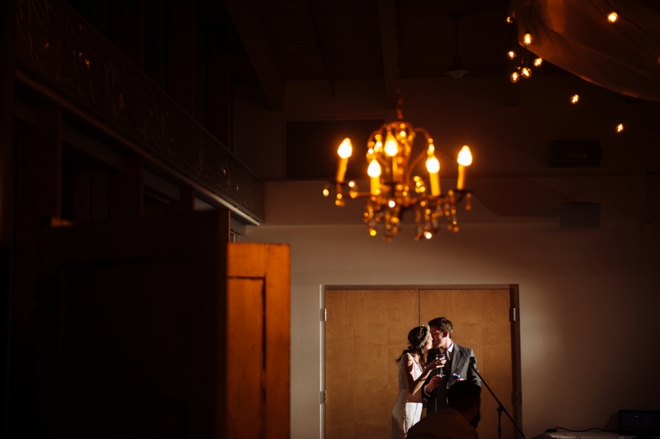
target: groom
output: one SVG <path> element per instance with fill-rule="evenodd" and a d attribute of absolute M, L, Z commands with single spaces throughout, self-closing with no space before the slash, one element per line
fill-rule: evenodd
<path fill-rule="evenodd" d="M 453 323 L 444 317 L 438 317 L 429 321 L 430 333 L 433 339 L 433 348 L 429 352 L 427 357 L 428 361 L 434 360 L 438 356 L 444 355 L 447 360 L 442 370 L 442 376 L 432 373 L 427 379 L 422 388 L 422 393 L 427 402 L 427 416 L 447 407 L 447 400 L 446 396 L 447 390 L 456 380 L 466 380 L 481 386 L 481 381 L 477 375 L 470 366 L 470 359 L 475 357 L 472 349 L 455 344 L 452 339 Z M 476 358 L 473 363 L 476 369 Z"/>

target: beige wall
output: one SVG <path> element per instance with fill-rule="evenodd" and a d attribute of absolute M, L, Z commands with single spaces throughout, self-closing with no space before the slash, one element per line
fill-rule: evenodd
<path fill-rule="evenodd" d="M 292 439 L 319 438 L 320 341 L 319 332 L 319 291 L 321 285 L 401 285 L 520 284 L 520 311 L 524 432 L 529 438 L 555 426 L 579 429 L 605 426 L 618 409 L 660 409 L 660 360 L 658 311 L 660 306 L 660 235 L 657 222 L 646 235 L 640 232 L 639 223 L 646 220 L 646 193 L 643 172 L 659 168 L 658 131 L 630 127 L 623 137 L 612 134 L 614 118 L 589 102 L 583 108 L 568 107 L 563 96 L 571 92 L 559 78 L 537 77 L 526 83 L 519 107 L 506 109 L 502 104 L 505 84 L 501 79 L 469 78 L 462 80 L 420 80 L 403 82 L 407 121 L 429 129 L 439 148 L 455 154 L 464 142 L 472 146 L 476 158 L 469 180 L 476 193 L 473 212 L 460 212 L 461 231 L 455 235 L 444 231 L 431 241 L 415 242 L 409 225 L 390 243 L 368 236 L 361 220 L 362 202 L 356 201 L 341 210 L 319 194 L 324 182 L 287 182 L 282 179 L 283 120 L 394 117 L 393 113 L 383 110 L 378 83 L 337 83 L 338 97 L 332 99 L 325 83 L 287 83 L 286 112 L 267 112 L 258 94 L 245 88 L 236 92 L 236 154 L 268 182 L 266 186 L 266 222 L 260 227 L 248 227 L 243 241 L 291 244 Z M 599 139 L 605 151 L 601 167 L 590 169 L 550 169 L 544 162 L 552 139 Z M 599 229 L 559 229 L 559 203 L 574 200 L 602 203 L 603 223 Z M 626 118 L 657 127 L 658 105 L 630 104 L 614 94 L 602 93 L 598 102 L 624 114 Z"/>

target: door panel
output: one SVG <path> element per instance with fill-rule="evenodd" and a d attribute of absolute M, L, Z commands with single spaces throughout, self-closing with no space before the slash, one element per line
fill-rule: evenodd
<path fill-rule="evenodd" d="M 391 422 L 391 412 L 398 394 L 396 359 L 407 346 L 407 333 L 418 324 L 417 290 L 326 290 L 326 305 L 328 312 L 326 327 L 326 389 L 327 393 L 326 416 L 326 438 L 389 438 Z"/>
<path fill-rule="evenodd" d="M 265 394 L 264 339 L 264 316 L 257 315 L 254 310 L 262 310 L 264 306 L 263 294 L 264 290 L 263 279 L 231 279 L 227 280 L 230 293 L 227 298 L 228 319 L 227 324 L 227 376 L 234 378 L 227 381 L 227 395 L 234 395 L 234 400 L 227 403 L 228 436 L 240 439 L 265 438 L 265 408 L 264 399 Z M 253 396 L 260 395 L 259 399 Z"/>
<path fill-rule="evenodd" d="M 510 413 L 514 415 L 512 400 L 513 390 L 511 324 L 509 320 L 510 292 L 507 288 L 499 290 L 420 290 L 420 310 L 422 322 L 427 322 L 433 318 L 443 316 L 451 320 L 454 326 L 453 339 L 456 343 L 473 349 L 477 360 L 477 366 L 483 378 Z M 497 439 L 497 404 L 484 385 L 482 387 L 481 421 L 478 428 L 480 439 Z M 509 420 L 503 414 L 502 427 L 502 438 L 509 438 L 513 436 L 513 428 Z"/>

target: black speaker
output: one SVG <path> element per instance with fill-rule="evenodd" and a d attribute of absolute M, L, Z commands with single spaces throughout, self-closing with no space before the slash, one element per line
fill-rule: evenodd
<path fill-rule="evenodd" d="M 602 151 L 598 140 L 555 140 L 550 148 L 549 163 L 549 167 L 599 167 L 602 155 Z"/>
<path fill-rule="evenodd" d="M 573 202 L 569 203 L 562 203 L 560 207 L 560 228 L 600 228 L 601 207 L 601 203 Z"/>

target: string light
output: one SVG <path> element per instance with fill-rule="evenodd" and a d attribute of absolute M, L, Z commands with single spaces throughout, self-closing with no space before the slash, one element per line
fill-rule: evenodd
<path fill-rule="evenodd" d="M 526 59 L 533 54 L 526 48 L 533 44 L 533 38 L 528 26 L 520 44 L 525 47 L 520 63 L 510 75 L 511 82 L 515 83 L 519 82 L 521 76 L 525 78 L 531 77 L 532 71 Z M 613 10 L 606 15 L 608 23 L 616 23 L 619 19 L 619 11 Z M 660 43 L 656 38 L 640 26 L 624 16 L 624 18 L 658 44 Z M 540 57 L 535 57 L 531 64 L 535 67 L 540 67 L 544 60 Z M 619 122 L 615 128 L 616 133 L 622 133 L 626 128 L 623 122 Z M 579 94 L 575 93 L 570 98 L 571 104 L 577 104 L 581 98 Z M 615 117 L 615 115 L 600 104 L 587 96 L 590 100 L 604 111 Z M 654 131 L 660 131 L 657 128 L 635 122 L 631 123 Z M 512 48 L 506 55 L 512 60 L 518 56 Z M 530 4 L 529 14 L 531 23 L 532 9 Z M 507 17 L 507 23 L 513 23 L 514 21 Z M 656 60 L 660 65 L 660 55 Z M 567 78 L 562 75 L 566 81 L 570 82 Z M 607 0 L 605 1 L 612 7 Z"/>

